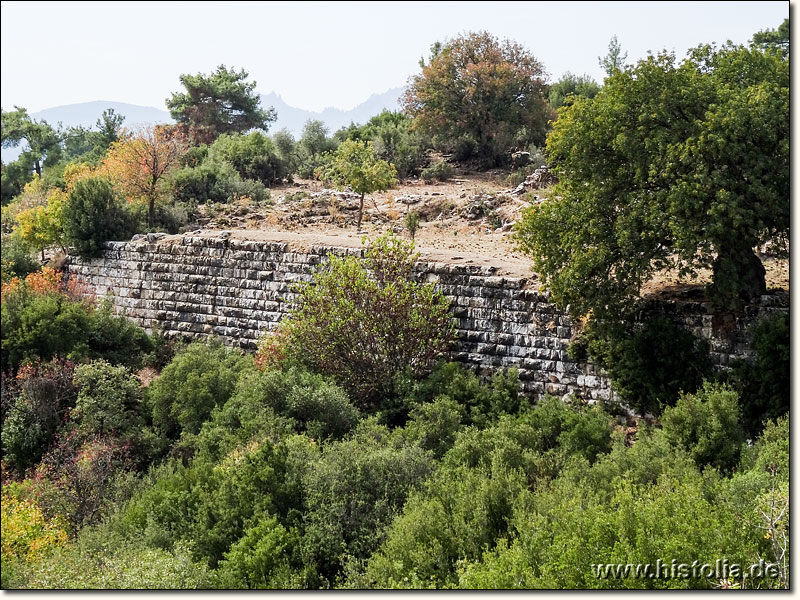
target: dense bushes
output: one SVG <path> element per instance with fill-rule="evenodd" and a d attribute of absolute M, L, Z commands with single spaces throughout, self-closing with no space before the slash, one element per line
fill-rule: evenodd
<path fill-rule="evenodd" d="M 780 417 L 789 411 L 790 387 L 790 356 L 789 313 L 777 312 L 771 315 L 766 315 L 751 326 L 750 337 L 751 346 L 755 352 L 755 358 L 752 362 L 738 361 L 733 365 L 730 371 L 721 375 L 721 379 L 730 383 L 739 393 L 742 400 L 742 424 L 749 435 L 753 437 L 757 435 L 766 421 Z"/>
<path fill-rule="evenodd" d="M 656 415 L 666 407 L 674 404 L 680 392 L 693 392 L 712 371 L 707 344 L 665 317 L 656 316 L 648 320 L 642 325 L 624 325 L 613 323 L 591 324 L 571 346 L 570 351 L 573 358 L 579 358 L 587 353 L 598 364 L 607 370 L 613 382 L 614 389 L 621 399 L 641 413 L 649 412 Z"/>
<path fill-rule="evenodd" d="M 91 177 L 76 181 L 63 208 L 63 226 L 67 243 L 71 246 L 82 256 L 98 256 L 102 249 L 102 243 L 109 240 L 128 239 L 133 231 L 133 223 L 126 209 L 118 199 L 113 187 L 108 180 L 98 177 Z"/>
<path fill-rule="evenodd" d="M 219 137 L 209 146 L 207 161 L 212 163 L 227 162 L 233 167 L 242 179 L 257 181 L 267 186 L 280 182 L 290 175 L 289 166 L 279 156 L 272 140 L 262 133 L 254 132 L 247 135 L 240 135 L 224 134 Z"/>
<path fill-rule="evenodd" d="M 37 359 L 48 360 L 55 356 L 77 359 L 88 358 L 105 358 L 113 362 L 134 366 L 141 362 L 143 354 L 151 350 L 152 341 L 145 332 L 123 317 L 114 316 L 109 301 L 97 307 L 87 301 L 77 301 L 60 292 L 51 290 L 40 292 L 23 283 L 6 292 L 3 297 L 2 308 L 2 369 L 15 369 L 24 362 Z"/>
<path fill-rule="evenodd" d="M 276 337 L 268 338 L 262 347 L 261 355 L 263 360 L 284 355 L 316 371 L 330 376 L 347 391 L 352 401 L 361 408 L 376 408 L 380 396 L 388 394 L 396 376 L 407 370 L 415 376 L 422 376 L 432 368 L 439 355 L 447 349 L 454 333 L 446 299 L 430 285 L 418 283 L 413 278 L 414 256 L 412 246 L 393 236 L 387 234 L 368 245 L 364 262 L 352 256 L 342 257 L 331 256 L 325 270 L 316 273 L 312 283 L 300 287 L 296 308 L 289 319 L 284 321 Z"/>
<path fill-rule="evenodd" d="M 427 182 L 431 182 L 436 180 L 445 181 L 454 175 L 452 166 L 445 161 L 441 160 L 422 170 L 420 177 Z"/>
<path fill-rule="evenodd" d="M 177 438 L 181 432 L 196 434 L 215 408 L 224 404 L 232 394 L 237 381 L 252 364 L 252 360 L 238 352 L 226 349 L 218 339 L 207 343 L 195 343 L 188 346 L 164 368 L 160 376 L 148 387 L 147 398 L 152 411 L 153 423 L 168 437 Z"/>
<path fill-rule="evenodd" d="M 412 131 L 411 126 L 412 120 L 406 115 L 400 112 L 391 112 L 387 110 L 371 118 L 366 124 L 359 126 L 354 125 L 340 130 L 335 134 L 335 138 L 368 141 L 372 142 L 376 155 L 380 158 L 394 165 L 401 180 L 413 175 L 418 174 L 426 160 L 425 151 L 425 145 L 419 133 Z"/>

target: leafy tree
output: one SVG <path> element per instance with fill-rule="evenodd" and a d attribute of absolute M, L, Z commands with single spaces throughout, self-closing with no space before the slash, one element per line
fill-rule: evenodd
<path fill-rule="evenodd" d="M 348 186 L 360 196 L 357 230 L 361 230 L 365 194 L 386 190 L 396 183 L 396 169 L 393 165 L 376 157 L 371 143 L 348 140 L 340 145 L 336 152 L 331 155 L 327 163 L 319 172 L 319 177 L 325 181 L 329 181 L 340 187 Z"/>
<path fill-rule="evenodd" d="M 44 249 L 57 245 L 65 253 L 65 234 L 63 226 L 63 206 L 66 200 L 66 193 L 57 187 L 48 191 L 47 204 L 34 207 L 24 211 L 17 215 L 19 226 L 16 233 L 22 241 L 30 247 L 42 251 L 42 259 L 44 262 Z"/>
<path fill-rule="evenodd" d="M 187 144 L 181 132 L 177 129 L 163 126 L 144 126 L 133 135 L 112 143 L 102 166 L 102 172 L 108 174 L 128 200 L 144 200 L 148 207 L 148 225 L 152 227 L 155 223 L 156 203 L 165 193 L 164 184 L 169 173 L 178 167 L 181 159 L 187 150 Z"/>
<path fill-rule="evenodd" d="M 401 112 L 385 111 L 371 118 L 366 124 L 359 126 L 353 124 L 336 132 L 334 137 L 343 141 L 347 139 L 372 142 L 377 156 L 395 165 L 399 178 L 405 178 L 412 174 L 418 173 L 425 160 L 424 148 L 425 144 L 420 134 L 411 128 L 412 120 L 409 116 Z"/>
<path fill-rule="evenodd" d="M 2 265 L 2 282 L 6 283 L 14 277 L 23 277 L 38 270 L 42 266 L 35 258 L 31 249 L 27 243 L 20 239 L 19 235 L 3 233 L 0 248 L 1 256 L 0 261 Z"/>
<path fill-rule="evenodd" d="M 131 230 L 131 220 L 124 206 L 119 201 L 112 185 L 107 179 L 99 177 L 89 177 L 76 182 L 62 208 L 65 238 L 67 243 L 76 249 L 81 256 L 98 256 L 102 250 L 102 242 L 129 237 Z"/>
<path fill-rule="evenodd" d="M 30 166 L 41 178 L 43 163 L 54 164 L 60 160 L 61 152 L 62 133 L 52 127 L 45 120 L 37 121 L 29 116 L 26 109 L 15 106 L 15 110 L 10 112 L 2 111 L 2 148 L 15 147 L 24 139 L 28 146 L 22 153 L 19 160 Z"/>
<path fill-rule="evenodd" d="M 776 30 L 768 29 L 757 32 L 753 36 L 752 45 L 763 48 L 766 50 L 772 50 L 776 51 L 785 59 L 789 58 L 790 38 L 790 29 L 789 20 L 787 17 Z"/>
<path fill-rule="evenodd" d="M 549 99 L 552 108 L 557 109 L 569 102 L 570 96 L 580 96 L 588 98 L 592 98 L 597 95 L 601 87 L 589 75 L 575 75 L 567 71 L 558 82 L 550 86 Z"/>
<path fill-rule="evenodd" d="M 325 153 L 330 152 L 336 149 L 336 142 L 328 136 L 329 130 L 322 121 L 316 120 L 308 120 L 305 124 L 297 145 L 300 155 L 300 163 L 298 173 L 303 177 L 311 177 L 315 175 L 315 171 L 322 163 L 322 158 Z"/>
<path fill-rule="evenodd" d="M 97 131 L 94 140 L 95 147 L 99 149 L 105 150 L 111 146 L 114 142 L 118 141 L 122 132 L 122 127 L 125 117 L 115 112 L 114 108 L 109 108 L 104 110 L 100 118 L 97 119 L 96 124 Z"/>
<path fill-rule="evenodd" d="M 713 271 L 712 296 L 718 305 L 730 306 L 764 292 L 764 268 L 752 248 L 768 239 L 780 246 L 787 240 L 789 172 L 788 64 L 771 53 L 729 45 L 717 50 L 706 45 L 695 50 L 678 66 L 670 53 L 650 57 L 608 79 L 595 99 L 581 98 L 562 110 L 546 149 L 560 179 L 554 198 L 526 212 L 518 228 L 518 239 L 556 299 L 577 315 L 612 316 L 631 305 L 642 285 L 658 270 L 672 267 L 685 277 L 709 266 Z"/>
<path fill-rule="evenodd" d="M 272 140 L 279 156 L 287 167 L 289 175 L 295 173 L 298 167 L 297 143 L 292 134 L 286 127 L 272 135 Z"/>
<path fill-rule="evenodd" d="M 180 81 L 186 91 L 173 93 L 165 102 L 172 116 L 178 123 L 187 127 L 190 137 L 194 143 L 211 143 L 220 135 L 226 133 L 244 133 L 252 129 L 267 130 L 270 123 L 276 119 L 276 114 L 273 108 L 265 110 L 260 107 L 260 98 L 255 92 L 256 82 L 247 82 L 248 74 L 244 69 L 237 71 L 221 65 L 210 75 L 201 74 L 193 75 L 185 74 L 180 76 Z"/>
<path fill-rule="evenodd" d="M 87 162 L 91 164 L 96 164 L 102 160 L 107 150 L 112 144 L 120 139 L 120 135 L 123 134 L 122 127 L 125 117 L 115 112 L 113 108 L 107 108 L 96 121 L 95 130 L 80 126 L 68 128 L 64 136 L 64 146 L 63 161 L 74 161 Z"/>
<path fill-rule="evenodd" d="M 625 61 L 627 58 L 627 52 L 622 52 L 622 49 L 616 35 L 613 35 L 609 43 L 607 56 L 597 58 L 600 65 L 606 72 L 608 76 L 612 76 L 616 72 L 625 68 Z"/>
<path fill-rule="evenodd" d="M 466 145 L 459 158 L 477 156 L 490 163 L 502 162 L 504 156 L 516 143 L 543 145 L 548 121 L 553 115 L 547 103 L 546 73 L 542 64 L 520 45 L 508 40 L 501 42 L 485 31 L 460 36 L 434 47 L 428 64 L 422 66 L 422 72 L 411 78 L 403 100 L 404 111 L 414 118 L 414 127 L 432 138 L 435 146 L 447 150 L 456 150 L 459 144 Z"/>
<path fill-rule="evenodd" d="M 316 273 L 311 283 L 299 287 L 296 308 L 277 332 L 286 354 L 317 372 L 329 375 L 346 390 L 353 403 L 360 407 L 374 407 L 383 393 L 390 390 L 394 377 L 407 370 L 416 377 L 426 374 L 434 365 L 440 354 L 447 350 L 454 334 L 448 301 L 430 284 L 414 281 L 413 270 L 416 258 L 412 245 L 391 235 L 383 235 L 369 244 L 364 263 L 354 256 L 330 257 L 326 269 Z"/>
<path fill-rule="evenodd" d="M 230 163 L 236 170 L 241 178 L 255 180 L 267 185 L 278 183 L 289 175 L 288 164 L 279 157 L 273 141 L 262 133 L 258 131 L 245 135 L 222 134 L 209 147 L 207 161 L 214 162 L 224 161 Z"/>

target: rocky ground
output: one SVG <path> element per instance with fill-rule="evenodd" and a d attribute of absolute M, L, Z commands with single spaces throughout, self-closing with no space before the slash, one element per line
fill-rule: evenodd
<path fill-rule="evenodd" d="M 427 260 L 496 266 L 500 274 L 533 277 L 530 259 L 517 250 L 511 234 L 522 210 L 549 197 L 553 189 L 544 176 L 542 183 L 532 182 L 515 188 L 507 182 L 507 172 L 498 172 L 458 175 L 445 182 L 407 181 L 386 192 L 372 194 L 366 198 L 361 232 L 356 232 L 359 198 L 356 194 L 329 189 L 317 181 L 303 180 L 272 189 L 270 201 L 258 204 L 244 198 L 236 203 L 201 206 L 194 221 L 189 227 L 205 231 L 228 230 L 237 237 L 290 241 L 296 245 L 333 245 L 359 247 L 364 236 L 373 237 L 387 230 L 409 237 L 405 221 L 409 211 L 418 211 L 420 222 L 415 238 L 417 248 Z M 644 294 L 682 294 L 708 281 L 711 273 L 703 272 L 697 280 L 682 280 L 674 273 L 665 272 L 657 275 L 643 290 Z M 767 273 L 767 287 L 789 290 L 789 262 L 767 254 L 762 257 Z"/>

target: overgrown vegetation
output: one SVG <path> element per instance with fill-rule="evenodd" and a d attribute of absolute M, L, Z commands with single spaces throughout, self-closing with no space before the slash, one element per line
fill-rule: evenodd
<path fill-rule="evenodd" d="M 732 307 L 764 288 L 751 249 L 762 240 L 781 244 L 788 238 L 788 24 L 754 35 L 752 47 L 698 48 L 681 65 L 664 53 L 629 66 L 615 36 L 602 63 L 609 76 L 602 85 L 568 74 L 548 89 L 543 67 L 524 47 L 477 32 L 435 45 L 408 89 L 404 113 L 385 113 L 330 135 L 322 122 L 308 122 L 299 141 L 286 131 L 265 135 L 275 111 L 261 108 L 247 73 L 222 66 L 209 75 L 185 75 L 168 105 L 179 125 L 126 131 L 118 114 L 105 112 L 94 130 L 55 128 L 19 108 L 2 114 L 3 146 L 25 142 L 25 151 L 2 171 L 2 588 L 306 589 L 311 588 L 789 588 L 789 314 L 767 313 L 749 332 L 753 357 L 714 374 L 705 344 L 667 318 L 628 319 L 641 283 L 657 268 L 671 264 L 686 273 L 711 266 L 716 307 Z M 562 181 L 553 196 L 527 214 L 518 233 L 557 301 L 569 304 L 585 327 L 568 349 L 572 359 L 590 358 L 610 375 L 616 402 L 588 405 L 578 397 L 522 396 L 516 370 L 498 370 L 485 378 L 445 359 L 454 331 L 447 301 L 432 285 L 416 280 L 414 246 L 388 233 L 367 244 L 364 260 L 335 255 L 298 291 L 293 313 L 251 356 L 212 340 L 181 345 L 145 331 L 63 283 L 60 274 L 36 260 L 58 248 L 96 256 L 107 240 L 155 229 L 179 230 L 199 203 L 269 200 L 269 186 L 295 176 L 316 176 L 361 195 L 360 225 L 365 195 L 392 186 L 396 176 L 448 179 L 460 161 L 502 166 L 516 152 L 536 163 L 555 105 L 562 105 L 546 148 Z M 673 558 L 684 563 L 742 565 L 742 573 L 651 578 L 615 577 L 598 572 L 596 564 L 669 564 Z M 404 223 L 413 239 L 421 214 L 411 210 Z M 426 151 L 432 148 L 451 156 L 431 164 Z"/>

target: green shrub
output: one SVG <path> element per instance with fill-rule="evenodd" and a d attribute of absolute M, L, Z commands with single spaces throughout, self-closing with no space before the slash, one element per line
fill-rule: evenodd
<path fill-rule="evenodd" d="M 209 147 L 207 160 L 211 162 L 226 162 L 232 165 L 236 171 L 243 180 L 253 180 L 267 186 L 280 182 L 290 174 L 288 165 L 279 155 L 272 140 L 261 132 L 257 131 L 246 135 L 224 134 L 218 137 Z"/>
<path fill-rule="evenodd" d="M 152 349 L 152 341 L 143 330 L 121 316 L 113 316 L 110 300 L 96 308 L 88 302 L 72 300 L 65 295 L 55 292 L 38 293 L 23 284 L 4 296 L 2 306 L 2 367 L 15 369 L 24 362 L 37 359 L 48 360 L 55 356 L 68 357 L 74 360 L 100 358 L 134 367 L 139 365 L 145 353 Z"/>
<path fill-rule="evenodd" d="M 32 292 L 25 286 L 20 286 L 4 296 L 1 309 L 2 313 L 2 357 L 3 369 L 15 369 L 24 362 L 37 359 L 48 360 L 55 356 L 67 356 L 74 353 L 84 355 L 86 350 L 86 333 L 89 329 L 91 309 L 85 304 L 71 301 L 64 295 L 52 292 L 40 294 Z"/>
<path fill-rule="evenodd" d="M 738 464 L 745 437 L 741 426 L 737 393 L 728 387 L 707 383 L 694 394 L 682 394 L 675 406 L 666 408 L 661 418 L 665 435 L 670 442 L 685 449 L 700 467 L 710 465 L 728 472 Z"/>
<path fill-rule="evenodd" d="M 89 306 L 89 323 L 86 332 L 87 358 L 99 358 L 115 364 L 120 364 L 133 369 L 141 367 L 143 363 L 145 355 L 154 349 L 154 341 L 144 330 L 125 317 L 115 315 L 113 311 L 113 302 L 112 298 L 106 298 L 97 306 Z"/>
<path fill-rule="evenodd" d="M 24 278 L 27 275 L 40 269 L 41 265 L 36 259 L 32 250 L 22 241 L 18 235 L 3 233 L 0 248 L 0 261 L 2 265 L 2 282 L 5 283 L 14 277 Z"/>
<path fill-rule="evenodd" d="M 385 529 L 401 510 L 409 493 L 428 476 L 434 466 L 429 454 L 416 446 L 403 445 L 399 438 L 393 438 L 387 428 L 376 424 L 372 418 L 361 422 L 351 436 L 342 441 L 329 444 L 322 448 L 322 457 L 303 474 L 303 485 L 306 495 L 305 532 L 301 544 L 304 562 L 315 569 L 324 582 L 331 584 L 339 577 L 346 562 L 352 559 L 358 561 L 366 559 L 379 545 Z"/>
<path fill-rule="evenodd" d="M 128 239 L 134 230 L 132 220 L 125 207 L 118 199 L 110 182 L 102 177 L 84 178 L 76 182 L 63 207 L 64 230 L 67 243 L 75 249 L 79 255 L 87 257 L 99 256 L 102 251 L 102 244 L 106 241 Z"/>
<path fill-rule="evenodd" d="M 287 448 L 283 445 L 274 445 L 267 440 L 255 440 L 246 446 L 235 449 L 216 463 L 204 460 L 194 460 L 189 468 L 171 462 L 156 471 L 154 485 L 132 500 L 114 524 L 115 531 L 126 538 L 142 534 L 147 545 L 168 549 L 173 548 L 178 541 L 192 542 L 194 559 L 206 561 L 214 568 L 232 545 L 245 534 L 246 524 L 263 515 L 272 514 L 285 517 L 291 508 L 299 505 L 300 499 L 285 487 Z"/>
<path fill-rule="evenodd" d="M 51 444 L 69 409 L 74 406 L 77 395 L 73 382 L 74 363 L 63 359 L 43 363 L 35 363 L 22 370 L 15 379 L 15 393 L 2 425 L 2 439 L 3 459 L 6 464 L 20 473 L 39 462 L 43 454 Z"/>
<path fill-rule="evenodd" d="M 790 402 L 790 343 L 789 314 L 781 311 L 763 317 L 754 323 L 750 332 L 751 346 L 755 353 L 755 359 L 751 362 L 740 361 L 733 364 L 731 370 L 720 375 L 720 379 L 732 385 L 739 393 L 743 427 L 751 437 L 756 437 L 767 420 L 775 419 L 789 412 Z"/>
<path fill-rule="evenodd" d="M 257 203 L 262 203 L 270 200 L 270 191 L 259 181 L 248 179 L 236 180 L 231 183 L 229 195 L 227 199 L 228 203 L 246 198 L 250 199 Z"/>
<path fill-rule="evenodd" d="M 118 436 L 123 436 L 139 429 L 141 422 L 141 400 L 139 380 L 123 366 L 114 366 L 103 360 L 98 360 L 88 364 L 80 365 L 75 369 L 74 384 L 78 391 L 75 407 L 70 414 L 70 421 L 75 425 L 78 436 L 84 440 L 95 436 L 112 434 Z"/>
<path fill-rule="evenodd" d="M 359 126 L 351 125 L 336 132 L 334 137 L 340 141 L 349 140 L 372 142 L 377 156 L 395 166 L 399 178 L 403 179 L 418 173 L 425 161 L 425 145 L 421 135 L 410 128 L 412 119 L 403 113 L 385 110 L 381 113 L 371 118 L 366 124 Z"/>
<path fill-rule="evenodd" d="M 307 433 L 311 438 L 318 439 L 330 437 L 341 437 L 353 428 L 358 421 L 360 414 L 341 389 L 323 377 L 297 368 L 290 368 L 286 370 L 272 370 L 247 376 L 237 388 L 237 400 L 246 404 L 260 403 L 274 410 L 276 414 L 289 418 L 297 431 Z"/>
<path fill-rule="evenodd" d="M 204 565 L 193 561 L 188 544 L 178 543 L 170 550 L 147 547 L 138 539 L 121 539 L 109 535 L 108 528 L 85 529 L 77 541 L 55 552 L 50 558 L 37 564 L 26 574 L 25 587 L 40 589 L 207 589 L 215 586 L 215 575 Z"/>
<path fill-rule="evenodd" d="M 593 460 L 610 449 L 610 417 L 598 409 L 577 410 L 554 398 L 546 398 L 534 408 L 516 417 L 505 415 L 485 430 L 472 427 L 454 433 L 458 407 L 441 400 L 426 406 L 428 414 L 448 413 L 446 434 L 455 437 L 455 442 L 445 455 L 435 475 L 410 497 L 401 515 L 393 522 L 383 545 L 370 559 L 365 572 L 366 583 L 378 587 L 448 587 L 458 583 L 458 565 L 465 560 L 478 560 L 483 553 L 511 534 L 510 525 L 520 496 L 557 476 L 560 466 L 577 453 Z M 413 420 L 406 427 L 413 432 L 426 426 Z"/>
<path fill-rule="evenodd" d="M 225 559 L 219 564 L 219 575 L 226 587 L 245 587 L 249 589 L 283 589 L 298 587 L 299 580 L 292 574 L 293 568 L 292 561 L 296 565 L 299 561 L 292 556 L 298 544 L 296 530 L 287 531 L 274 516 L 263 515 L 256 524 L 247 529 L 244 534 L 225 555 Z"/>
<path fill-rule="evenodd" d="M 370 243 L 363 262 L 353 256 L 331 256 L 325 268 L 314 275 L 312 282 L 299 287 L 296 308 L 279 330 L 279 339 L 286 340 L 284 352 L 312 370 L 329 376 L 346 390 L 352 402 L 361 408 L 376 408 L 381 397 L 388 394 L 396 376 L 408 369 L 415 378 L 426 374 L 434 365 L 439 355 L 448 349 L 454 332 L 448 301 L 431 284 L 415 282 L 413 275 L 416 256 L 411 245 L 391 235 L 384 235 Z M 272 347 L 263 345 L 264 352 Z"/>
<path fill-rule="evenodd" d="M 407 229 L 412 240 L 413 241 L 420 224 L 421 216 L 418 210 L 412 210 L 406 215 L 405 220 L 405 225 Z"/>
<path fill-rule="evenodd" d="M 407 438 L 418 442 L 422 448 L 432 451 L 437 458 L 441 458 L 452 446 L 458 433 L 463 427 L 462 423 L 465 416 L 464 408 L 454 400 L 446 396 L 441 396 L 432 402 L 421 404 L 413 408 L 410 413 L 408 422 L 405 427 L 404 433 Z"/>
<path fill-rule="evenodd" d="M 227 202 L 232 193 L 233 183 L 239 179 L 235 169 L 228 163 L 219 161 L 215 162 L 206 161 L 194 167 L 185 167 L 174 172 L 171 181 L 171 185 L 176 202 L 204 204 L 210 202 Z"/>
<path fill-rule="evenodd" d="M 453 176 L 453 169 L 450 164 L 442 160 L 432 164 L 426 168 L 422 170 L 420 177 L 427 182 L 431 182 L 436 180 L 445 181 Z"/>
<path fill-rule="evenodd" d="M 711 366 L 707 344 L 665 317 L 656 316 L 641 325 L 620 327 L 616 326 L 599 327 L 590 325 L 582 334 L 582 338 L 573 343 L 569 351 L 572 357 L 580 359 L 583 350 L 587 350 L 590 357 L 600 366 L 607 370 L 612 380 L 613 388 L 622 401 L 634 408 L 641 414 L 648 412 L 658 416 L 664 407 L 674 405 L 680 392 L 693 393 L 711 373 Z"/>
<path fill-rule="evenodd" d="M 191 344 L 181 351 L 163 370 L 160 376 L 151 383 L 147 390 L 147 399 L 152 411 L 153 424 L 169 437 L 176 438 L 183 432 L 197 434 L 216 406 L 222 406 L 232 395 L 239 377 L 252 366 L 252 359 L 236 351 L 225 348 L 219 340 L 213 339 L 208 342 L 199 342 Z"/>
<path fill-rule="evenodd" d="M 624 480 L 619 481 L 608 498 L 572 477 L 559 478 L 550 487 L 541 489 L 520 505 L 512 522 L 515 535 L 481 557 L 462 566 L 457 587 L 472 588 L 490 587 L 524 589 L 554 588 L 559 589 L 628 588 L 707 588 L 718 585 L 719 581 L 700 578 L 672 578 L 598 577 L 592 567 L 598 563 L 649 564 L 655 566 L 658 560 L 668 564 L 670 556 L 688 564 L 712 564 L 722 555 L 732 563 L 749 564 L 748 548 L 741 543 L 739 520 L 723 506 L 704 494 L 702 476 L 696 472 L 685 478 L 662 476 L 655 484 L 636 486 Z"/>
<path fill-rule="evenodd" d="M 527 400 L 519 395 L 518 372 L 514 369 L 495 371 L 490 380 L 484 383 L 469 369 L 455 362 L 446 363 L 442 362 L 435 367 L 428 377 L 416 384 L 411 384 L 411 389 L 407 390 L 405 403 L 410 406 L 430 402 L 439 397 L 446 397 L 455 401 L 465 412 L 464 424 L 471 425 L 486 426 L 504 414 L 515 414 L 527 406 Z"/>
<path fill-rule="evenodd" d="M 474 137 L 468 134 L 457 137 L 451 144 L 446 144 L 445 147 L 450 146 L 454 160 L 460 162 L 468 160 L 476 156 L 478 149 L 478 144 Z"/>

